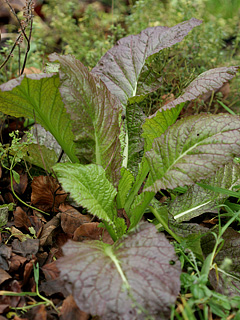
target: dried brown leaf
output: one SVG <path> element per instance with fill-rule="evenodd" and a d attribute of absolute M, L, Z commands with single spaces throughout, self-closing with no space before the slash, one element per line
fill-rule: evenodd
<path fill-rule="evenodd" d="M 4 244 L 1 244 L 0 247 L 0 268 L 4 269 L 6 272 L 9 268 L 8 261 L 10 259 L 12 251 L 11 248 Z"/>
<path fill-rule="evenodd" d="M 54 216 L 46 225 L 44 225 L 41 236 L 40 237 L 40 246 L 43 246 L 52 245 L 52 240 L 55 229 L 60 225 L 60 220 L 58 216 Z"/>
<path fill-rule="evenodd" d="M 23 274 L 23 280 L 21 284 L 22 284 L 22 286 L 26 285 L 28 282 L 33 270 L 33 264 L 35 259 L 36 262 L 36 258 L 30 261 L 31 262 L 26 263 Z"/>
<path fill-rule="evenodd" d="M 14 217 L 14 223 L 15 227 L 19 228 L 23 228 L 28 231 L 28 228 L 31 227 L 31 222 L 25 211 L 20 207 L 18 206 L 14 212 L 13 211 Z"/>
<path fill-rule="evenodd" d="M 57 182 L 53 177 L 45 176 L 37 176 L 39 177 L 34 177 L 32 183 L 32 189 L 31 200 L 32 204 L 44 211 L 50 211 L 57 212 L 58 210 L 59 205 L 65 201 L 67 196 L 67 194 L 62 190 L 60 186 Z"/>
<path fill-rule="evenodd" d="M 90 216 L 81 214 L 80 212 L 71 206 L 67 204 L 61 204 L 59 208 L 62 211 L 61 216 L 61 226 L 64 232 L 67 233 L 71 234 L 73 235 L 76 229 L 82 224 L 90 222 L 91 219 Z"/>
<path fill-rule="evenodd" d="M 24 297 L 16 296 L 0 296 L 0 313 L 5 313 L 9 307 L 15 308 L 15 307 L 19 306 L 21 300 L 22 302 L 25 298 Z M 21 292 L 21 287 L 18 281 L 16 280 L 12 280 L 5 288 L 3 283 L 3 290 L 6 290 L 19 293 Z"/>
<path fill-rule="evenodd" d="M 13 236 L 21 241 L 25 241 L 27 239 L 27 235 L 22 232 L 18 229 L 13 226 L 11 228 L 11 232 L 12 236 Z"/>
<path fill-rule="evenodd" d="M 97 226 L 100 224 L 96 222 L 91 222 L 93 223 L 86 223 L 77 228 L 75 232 L 74 233 L 73 240 L 77 241 L 92 240 L 101 240 L 106 243 L 113 244 L 113 241 L 106 229 Z"/>
<path fill-rule="evenodd" d="M 12 244 L 12 251 L 17 254 L 18 254 L 24 257 L 30 258 L 38 252 L 39 248 L 39 239 L 27 239 L 26 241 L 22 242 L 17 239 L 15 239 Z"/>
<path fill-rule="evenodd" d="M 59 272 L 60 274 L 59 270 L 56 265 L 56 264 L 55 260 L 54 262 L 44 265 L 41 269 L 43 272 L 45 276 L 46 280 L 53 280 L 59 277 Z"/>
<path fill-rule="evenodd" d="M 89 319 L 89 315 L 78 308 L 72 295 L 69 295 L 64 301 L 62 306 L 60 320 L 87 320 Z"/>
<path fill-rule="evenodd" d="M 11 278 L 11 277 L 6 271 L 1 268 L 0 269 L 0 284 L 1 284 L 5 281 Z"/>
<path fill-rule="evenodd" d="M 21 256 L 14 253 L 13 253 L 10 260 L 10 265 L 9 272 L 11 273 L 15 272 L 19 272 L 20 269 L 24 264 L 27 260 L 26 258 Z"/>
<path fill-rule="evenodd" d="M 23 319 L 34 320 L 46 320 L 48 319 L 47 315 L 47 311 L 45 305 L 39 305 L 35 307 L 34 307 L 27 312 L 24 316 L 25 318 Z M 48 318 L 51 319 L 53 318 Z M 20 318 L 18 319 L 20 320 Z"/>

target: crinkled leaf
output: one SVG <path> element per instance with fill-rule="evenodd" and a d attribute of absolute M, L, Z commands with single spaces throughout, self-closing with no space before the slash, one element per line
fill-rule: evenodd
<path fill-rule="evenodd" d="M 142 86 L 143 82 L 138 83 L 140 75 L 145 63 L 146 59 L 152 55 L 179 42 L 196 26 L 200 25 L 202 22 L 194 18 L 179 24 L 171 28 L 159 26 L 145 29 L 139 35 L 133 35 L 120 39 L 115 46 L 108 51 L 100 60 L 97 66 L 93 68 L 92 72 L 99 75 L 111 92 L 118 97 L 123 105 L 126 106 L 128 99 L 137 95 L 142 95 L 144 91 Z"/>
<path fill-rule="evenodd" d="M 170 188 L 174 188 L 178 186 L 191 185 L 200 180 L 209 177 L 219 168 L 230 161 L 234 156 L 240 154 L 240 117 L 228 114 L 219 114 L 217 115 L 205 114 L 195 116 L 191 116 L 183 119 L 177 122 L 166 130 L 164 134 L 154 140 L 152 149 L 146 153 L 146 158 L 149 164 L 151 172 L 146 190 L 156 192 L 161 189 Z"/>
<path fill-rule="evenodd" d="M 166 109 L 164 105 L 161 109 L 160 109 L 153 115 L 147 118 L 145 122 L 142 127 L 143 128 L 143 132 L 142 137 L 144 138 L 145 142 L 145 151 L 149 151 L 152 147 L 153 142 L 155 138 L 159 137 L 166 131 L 169 126 L 175 123 L 181 111 L 184 106 L 184 103 L 183 103 L 169 109 Z"/>
<path fill-rule="evenodd" d="M 233 66 L 229 67 L 222 67 L 209 70 L 201 74 L 195 79 L 193 80 L 187 88 L 185 88 L 183 93 L 181 96 L 165 105 L 164 108 L 165 109 L 171 108 L 184 102 L 193 100 L 201 95 L 210 91 L 217 90 L 225 83 L 232 79 L 236 74 L 239 68 L 238 66 Z"/>
<path fill-rule="evenodd" d="M 83 243 L 74 242 L 70 241 L 63 246 L 64 257 L 60 259 L 56 262 L 61 273 L 60 277 L 64 280 L 66 289 L 72 294 L 79 308 L 84 311 L 93 315 L 97 315 L 106 320 L 144 320 L 148 316 L 152 316 L 155 320 L 168 319 L 171 313 L 170 305 L 174 303 L 180 289 L 180 264 L 175 254 L 174 249 L 168 242 L 163 234 L 158 233 L 153 225 L 145 222 L 139 225 L 137 229 L 131 232 L 125 237 L 119 240 L 112 246 L 103 243 L 98 241 L 90 241 Z"/>
<path fill-rule="evenodd" d="M 130 171 L 123 167 L 122 169 L 121 167 L 121 178 L 119 182 L 118 187 L 117 201 L 119 205 L 119 209 L 122 208 L 124 208 L 125 202 L 130 189 L 134 181 L 134 177 Z"/>
<path fill-rule="evenodd" d="M 206 190 L 197 185 L 194 185 L 189 188 L 187 192 L 180 196 L 176 197 L 174 201 L 170 203 L 168 208 L 170 212 L 178 222 L 182 221 L 186 221 L 198 216 L 205 212 L 216 212 L 216 205 L 224 202 L 228 196 L 223 194 L 215 193 L 214 191 Z M 238 164 L 230 163 L 219 169 L 214 176 L 204 181 L 204 183 L 214 186 L 224 188 L 230 191 L 235 185 L 239 184 L 240 174 L 240 168 Z"/>
<path fill-rule="evenodd" d="M 135 198 L 132 204 L 129 212 L 127 212 L 129 218 L 131 223 L 129 229 L 131 229 L 135 227 L 140 221 L 147 207 L 149 206 L 150 202 L 153 198 L 155 193 L 153 192 L 143 192 L 138 195 Z"/>
<path fill-rule="evenodd" d="M 117 217 L 116 210 L 113 205 L 113 202 L 117 192 L 113 186 L 106 177 L 104 169 L 100 166 L 93 164 L 86 165 L 66 163 L 62 164 L 58 163 L 53 168 L 57 175 L 61 184 L 66 192 L 70 192 L 71 196 L 77 204 L 81 205 L 88 210 L 91 214 L 95 215 L 99 218 L 111 223 L 116 215 Z"/>
<path fill-rule="evenodd" d="M 89 72 L 87 68 L 79 61 L 70 55 L 64 56 L 52 54 L 50 60 L 59 62 L 60 66 L 59 72 L 62 84 L 60 88 L 60 91 L 67 110 L 71 117 L 72 123 L 72 128 L 74 135 L 74 140 L 76 144 L 76 153 L 81 163 L 94 163 L 102 166 L 106 171 L 108 176 L 115 186 L 120 178 L 121 159 L 121 146 L 119 138 L 120 132 L 120 119 L 122 111 L 121 104 L 111 93 L 100 79 Z"/>
<path fill-rule="evenodd" d="M 128 104 L 140 103 L 142 101 L 147 97 L 149 93 L 156 91 L 162 84 L 162 77 L 156 72 L 153 69 L 146 61 L 145 65 L 143 67 L 140 75 L 138 80 L 138 84 L 137 95 L 133 96 L 128 99 Z"/>
<path fill-rule="evenodd" d="M 71 120 L 64 107 L 59 90 L 59 86 L 60 84 L 58 75 L 48 74 L 31 74 L 33 75 L 21 76 L 16 79 L 14 79 L 0 86 L 0 111 L 16 117 L 25 117 L 34 119 L 52 134 L 72 161 L 79 162 L 75 154 L 73 141 L 74 137 L 71 130 Z"/>
<path fill-rule="evenodd" d="M 203 73 L 193 80 L 188 87 L 184 89 L 183 93 L 176 99 L 172 101 L 165 105 L 161 108 L 153 115 L 146 119 L 146 121 L 143 126 L 143 136 L 146 141 L 147 149 L 151 148 L 152 143 L 155 138 L 160 136 L 164 133 L 166 129 L 176 121 L 179 114 L 186 101 L 191 101 L 208 92 L 218 89 L 226 82 L 232 79 L 236 74 L 238 67 L 231 66 L 233 67 L 225 67 L 213 69 L 207 71 Z"/>
<path fill-rule="evenodd" d="M 135 103 L 134 105 L 128 106 L 126 114 L 126 120 L 128 131 L 128 166 L 127 166 L 136 176 L 136 174 L 138 170 L 139 163 L 140 163 L 143 156 L 144 150 L 144 141 L 142 137 L 141 139 L 142 129 L 142 125 L 144 122 L 146 118 L 143 111 Z"/>

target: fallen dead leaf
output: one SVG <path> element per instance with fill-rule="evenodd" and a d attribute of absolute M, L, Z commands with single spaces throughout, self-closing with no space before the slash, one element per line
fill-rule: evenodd
<path fill-rule="evenodd" d="M 0 244 L 0 268 L 4 269 L 5 271 L 9 270 L 9 266 L 8 262 L 11 256 L 12 250 L 10 247 L 4 244 Z"/>
<path fill-rule="evenodd" d="M 12 243 L 12 251 L 15 253 L 27 258 L 32 258 L 32 255 L 36 255 L 39 249 L 39 239 L 27 239 L 26 241 L 22 242 L 17 239 L 15 239 Z"/>
<path fill-rule="evenodd" d="M 12 236 L 13 236 L 21 241 L 23 241 L 27 239 L 27 235 L 22 232 L 18 229 L 13 226 L 11 226 L 11 232 Z"/>
<path fill-rule="evenodd" d="M 11 277 L 6 271 L 1 268 L 0 269 L 0 284 L 1 284 L 5 281 L 9 279 L 11 279 Z"/>
<path fill-rule="evenodd" d="M 9 308 L 10 304 L 8 303 L 2 303 L 0 300 L 0 311 L 1 315 L 2 313 L 6 313 L 9 309 L 10 311 L 10 306 Z"/>
<path fill-rule="evenodd" d="M 41 269 L 43 272 L 45 276 L 46 280 L 53 280 L 59 277 L 60 272 L 56 265 L 56 261 L 53 262 L 48 264 L 45 264 Z"/>
<path fill-rule="evenodd" d="M 1 314 L 6 312 L 10 307 L 14 308 L 17 307 L 22 304 L 25 300 L 25 298 L 24 297 L 16 296 L 7 296 L 3 295 L 5 296 L 0 296 L 0 312 Z M 5 290 L 20 293 L 21 291 L 21 287 L 18 281 L 16 280 L 14 280 L 7 284 L 7 286 L 2 285 L 2 290 Z"/>
<path fill-rule="evenodd" d="M 93 222 L 91 223 L 86 223 L 77 228 L 75 232 L 74 233 L 73 240 L 75 241 L 94 240 L 101 240 L 106 243 L 113 244 L 114 242 L 109 234 L 106 229 L 97 226 L 100 224 L 97 222 Z"/>
<path fill-rule="evenodd" d="M 91 221 L 91 217 L 90 216 L 81 214 L 80 212 L 73 207 L 67 204 L 62 204 L 58 207 L 61 211 L 61 226 L 64 232 L 73 235 L 76 229 L 81 225 L 85 223 L 89 223 Z"/>
<path fill-rule="evenodd" d="M 13 213 L 14 215 L 14 224 L 16 228 L 24 228 L 27 232 L 28 230 L 28 228 L 32 225 L 30 220 L 26 213 L 22 208 L 18 206 Z"/>
<path fill-rule="evenodd" d="M 57 258 L 57 259 L 63 256 L 62 247 L 70 238 L 71 240 L 73 236 L 69 234 L 62 232 L 63 233 L 58 233 L 55 238 L 55 240 L 54 247 L 52 247 L 51 252 L 53 254 L 52 258 Z"/>
<path fill-rule="evenodd" d="M 55 230 L 60 224 L 60 219 L 58 214 L 57 216 L 54 216 L 48 223 L 44 225 L 40 238 L 40 244 L 41 248 L 43 246 L 52 245 L 53 234 Z"/>
<path fill-rule="evenodd" d="M 87 320 L 89 319 L 89 315 L 78 308 L 72 295 L 69 295 L 64 301 L 61 310 L 60 320 Z"/>
<path fill-rule="evenodd" d="M 35 307 L 34 307 L 31 309 L 26 313 L 24 315 L 25 318 L 23 319 L 33 320 L 46 320 L 48 319 L 47 315 L 47 311 L 45 305 L 40 305 Z M 19 320 L 23 320 L 22 319 L 22 318 L 19 318 Z M 15 319 L 14 317 L 14 320 L 18 320 L 18 319 Z"/>
<path fill-rule="evenodd" d="M 60 271 L 59 270 L 56 265 L 56 261 L 54 261 L 54 262 L 47 264 L 41 268 L 42 272 L 43 272 L 46 279 L 46 281 L 44 282 L 42 281 L 40 286 L 40 290 L 41 290 L 46 294 L 50 296 L 56 293 L 61 293 L 65 298 L 68 294 L 64 287 L 62 282 L 59 278 Z"/>
<path fill-rule="evenodd" d="M 45 281 L 47 282 L 42 281 L 40 286 L 39 289 L 42 293 L 43 291 L 45 295 L 50 296 L 54 295 L 55 294 L 60 294 L 64 297 L 67 297 L 68 295 L 68 293 L 64 286 L 63 282 L 58 278 L 57 279 L 51 280 Z"/>
<path fill-rule="evenodd" d="M 39 177 L 34 177 L 32 183 L 32 189 L 31 200 L 32 204 L 36 206 L 40 209 L 47 212 L 57 212 L 58 210 L 59 205 L 65 201 L 67 196 L 67 195 L 62 189 L 55 179 L 53 177 L 45 176 L 37 176 Z"/>
<path fill-rule="evenodd" d="M 13 196 L 11 192 L 8 192 L 4 193 L 4 198 L 3 196 L 4 200 L 4 203 L 16 203 L 16 201 Z"/>
<path fill-rule="evenodd" d="M 22 286 L 23 286 L 28 283 L 28 281 L 32 273 L 34 262 L 35 264 L 36 259 L 37 258 L 33 259 L 27 263 L 26 264 L 24 270 L 23 277 L 23 281 L 21 282 Z"/>
<path fill-rule="evenodd" d="M 35 210 L 33 210 L 33 216 L 31 216 L 29 217 L 32 225 L 33 226 L 36 233 L 38 239 L 42 231 L 45 222 L 46 224 L 47 222 L 46 220 L 41 213 Z"/>
<path fill-rule="evenodd" d="M 12 255 L 10 259 L 10 266 L 9 271 L 10 273 L 19 272 L 20 268 L 24 265 L 27 260 L 26 258 L 21 256 L 14 253 L 12 253 Z"/>

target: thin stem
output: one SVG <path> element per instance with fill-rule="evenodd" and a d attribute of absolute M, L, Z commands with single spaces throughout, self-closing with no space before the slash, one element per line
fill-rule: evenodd
<path fill-rule="evenodd" d="M 162 225 L 167 232 L 179 243 L 183 242 L 182 241 L 181 238 L 174 233 L 168 226 L 164 219 L 163 219 L 159 213 L 154 207 L 150 206 L 149 207 L 150 211 L 153 213 L 156 218 Z"/>
<path fill-rule="evenodd" d="M 18 197 L 14 190 L 13 186 L 13 182 L 12 167 L 10 170 L 8 169 L 10 172 L 11 188 L 13 194 L 16 198 L 16 199 L 22 203 L 26 206 L 32 209 L 47 215 L 51 215 L 50 214 L 45 212 L 41 210 L 26 203 Z"/>
<path fill-rule="evenodd" d="M 20 34 L 15 41 L 15 42 L 10 52 L 4 62 L 0 65 L 0 69 L 4 67 L 10 58 L 11 56 L 12 58 L 12 54 L 17 44 L 21 37 L 21 34 Z"/>
<path fill-rule="evenodd" d="M 31 18 L 30 25 L 29 38 L 25 37 L 25 38 L 27 42 L 27 48 L 25 54 L 24 60 L 21 72 L 21 76 L 23 74 L 25 67 L 29 51 L 30 51 L 30 42 L 32 31 L 32 24 L 33 22 Z"/>
<path fill-rule="evenodd" d="M 17 45 L 21 39 L 22 35 L 23 35 L 27 42 L 27 49 L 25 55 L 23 66 L 20 75 L 22 75 L 23 74 L 27 59 L 28 54 L 30 50 L 30 41 L 32 29 L 32 15 L 30 12 L 30 22 L 31 24 L 29 37 L 27 36 L 25 32 L 27 25 L 24 27 L 22 26 L 21 22 L 18 17 L 8 0 L 5 0 L 11 11 L 17 20 L 19 24 L 21 31 L 21 32 L 15 41 L 15 42 L 9 54 L 5 60 L 0 66 L 0 69 L 3 68 L 8 61 L 12 55 L 12 53 Z M 29 20 L 27 21 L 26 19 L 26 21 L 28 25 Z"/>

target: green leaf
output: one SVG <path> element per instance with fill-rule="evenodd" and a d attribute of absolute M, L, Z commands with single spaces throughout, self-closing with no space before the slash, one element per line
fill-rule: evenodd
<path fill-rule="evenodd" d="M 178 222 L 185 221 L 189 220 L 200 215 L 205 212 L 216 212 L 216 206 L 224 202 L 228 196 L 209 190 L 205 190 L 198 185 L 194 185 L 189 188 L 187 192 L 175 198 L 174 201 L 169 204 L 168 209 L 169 211 L 174 217 Z M 227 191 L 232 190 L 233 187 L 239 184 L 240 170 L 240 166 L 233 163 L 230 163 L 219 169 L 214 176 L 204 181 L 204 183 L 210 185 L 214 188 L 216 187 L 220 187 Z"/>
<path fill-rule="evenodd" d="M 76 145 L 76 153 L 81 163 L 85 164 L 91 162 L 102 166 L 106 171 L 107 176 L 115 186 L 120 178 L 120 171 L 122 159 L 121 154 L 121 146 L 119 138 L 120 132 L 120 120 L 122 113 L 122 108 L 120 103 L 111 93 L 100 79 L 89 72 L 87 68 L 79 61 L 72 56 L 62 56 L 55 54 L 51 54 L 50 61 L 59 61 L 60 67 L 59 72 L 62 84 L 60 88 L 60 91 L 67 110 L 71 117 L 72 123 L 72 128 Z"/>
<path fill-rule="evenodd" d="M 145 64 L 146 59 L 152 55 L 179 42 L 195 27 L 201 24 L 201 21 L 193 18 L 189 20 L 170 28 L 161 26 L 148 28 L 144 30 L 138 35 L 133 35 L 120 39 L 115 46 L 108 51 L 100 60 L 96 67 L 91 72 L 99 75 L 111 92 L 121 101 L 122 105 L 126 107 L 129 98 L 136 96 L 141 100 L 141 96 L 144 92 L 148 93 L 151 86 L 149 82 L 145 92 L 143 85 L 143 81 L 139 81 L 141 73 Z"/>
<path fill-rule="evenodd" d="M 191 185 L 213 174 L 216 170 L 232 160 L 234 156 L 240 154 L 240 117 L 228 114 L 220 114 L 216 115 L 204 114 L 192 116 L 183 119 L 177 122 L 166 130 L 162 136 L 154 140 L 152 149 L 146 153 L 146 158 L 150 167 L 151 173 L 146 186 L 146 190 L 156 192 L 161 189 L 171 188 L 172 189 L 178 186 Z"/>
<path fill-rule="evenodd" d="M 26 148 L 22 148 L 23 159 L 32 164 L 42 168 L 49 172 L 50 172 L 52 166 L 56 164 L 61 153 L 62 149 L 56 140 L 50 132 L 45 130 L 42 126 L 38 124 L 34 124 L 30 130 L 31 135 L 29 138 L 27 134 L 23 136 L 21 142 L 25 143 L 27 142 Z M 61 162 L 69 161 L 69 158 L 64 154 L 62 158 Z"/>
<path fill-rule="evenodd" d="M 137 91 L 137 95 L 133 96 L 128 99 L 128 105 L 134 104 L 136 103 L 138 104 L 144 100 L 151 93 L 157 90 L 163 83 L 163 77 L 159 74 L 161 73 L 155 71 L 155 67 L 152 63 L 153 60 L 154 62 L 154 57 L 161 54 L 162 53 L 157 53 L 150 56 L 150 57 L 145 60 L 145 63 L 141 71 L 138 81 Z"/>
<path fill-rule="evenodd" d="M 23 159 L 30 163 L 31 164 L 37 166 L 46 170 L 50 172 L 52 167 L 57 163 L 58 157 L 58 156 L 55 151 L 43 145 L 39 145 L 34 143 L 32 143 L 27 146 L 27 149 L 23 157 Z"/>
<path fill-rule="evenodd" d="M 169 319 L 171 312 L 171 306 L 175 301 L 180 289 L 180 264 L 175 254 L 173 246 L 168 242 L 163 234 L 158 233 L 153 225 L 146 222 L 139 225 L 137 229 L 131 232 L 111 246 L 98 241 L 87 241 L 83 243 L 70 241 L 63 246 L 64 257 L 58 259 L 57 264 L 60 271 L 60 277 L 64 282 L 65 287 L 69 293 L 73 295 L 75 301 L 79 309 L 91 314 L 100 316 L 104 320 L 128 320 L 161 319 Z"/>
<path fill-rule="evenodd" d="M 142 131 L 142 125 L 145 121 L 146 117 L 144 113 L 140 107 L 135 104 L 130 106 L 128 106 L 126 114 L 126 119 L 128 135 L 129 136 L 128 141 L 128 169 L 130 169 L 136 177 L 139 165 L 143 156 L 144 145 L 144 141 L 141 137 Z"/>
<path fill-rule="evenodd" d="M 71 196 L 74 200 L 78 204 L 85 208 L 93 215 L 110 223 L 111 224 L 117 215 L 116 209 L 114 206 L 114 199 L 117 193 L 116 189 L 113 186 L 106 177 L 104 169 L 100 166 L 93 164 L 86 165 L 65 163 L 63 164 L 58 163 L 52 168 L 57 175 L 59 180 L 63 187 L 66 192 L 70 192 Z"/>
<path fill-rule="evenodd" d="M 175 123 L 181 111 L 184 106 L 184 102 L 180 104 L 175 106 L 176 107 L 171 107 L 170 109 L 163 107 L 160 109 L 153 115 L 147 118 L 145 122 L 142 127 L 143 128 L 143 132 L 142 137 L 144 138 L 145 142 L 145 151 L 149 151 L 152 147 L 153 142 L 155 138 L 159 137 L 166 131 L 169 126 Z"/>
<path fill-rule="evenodd" d="M 127 212 L 128 217 L 130 218 L 130 224 L 131 222 L 129 229 L 131 229 L 133 228 L 139 223 L 142 218 L 143 214 L 144 214 L 146 209 L 150 203 L 150 202 L 153 198 L 155 194 L 154 192 L 143 192 L 136 196 L 132 204 L 129 212 Z"/>
<path fill-rule="evenodd" d="M 12 170 L 13 177 L 16 183 L 19 184 L 20 182 L 20 175 L 14 170 Z"/>
<path fill-rule="evenodd" d="M 134 181 L 134 178 L 131 172 L 125 168 L 123 168 L 125 167 L 121 168 L 121 178 L 119 182 L 118 189 L 117 199 L 118 207 L 119 209 L 124 207 L 126 200 L 128 194 Z"/>
<path fill-rule="evenodd" d="M 131 218 L 131 224 L 130 229 L 136 226 L 137 224 L 141 219 L 147 207 L 154 196 L 155 192 L 145 192 L 138 194 L 143 185 L 149 171 L 149 167 L 145 157 L 142 161 L 141 164 L 140 162 L 138 173 L 135 181 L 132 188 L 131 189 L 127 198 L 126 201 L 124 208 L 129 218 L 130 216 Z"/>
<path fill-rule="evenodd" d="M 157 111 L 153 115 L 146 119 L 146 121 L 143 126 L 143 136 L 146 142 L 145 150 L 149 151 L 151 147 L 154 139 L 161 136 L 170 125 L 174 124 L 177 119 L 180 112 L 187 101 L 191 101 L 208 92 L 219 89 L 222 85 L 233 78 L 236 74 L 238 67 L 231 66 L 233 67 L 224 67 L 212 69 L 200 74 L 197 78 L 193 80 L 178 98 L 172 101 L 165 105 Z"/>
<path fill-rule="evenodd" d="M 25 117 L 34 119 L 53 135 L 65 152 L 73 162 L 78 162 L 76 155 L 75 157 L 74 143 L 73 141 L 74 137 L 71 130 L 71 120 L 64 107 L 59 90 L 59 86 L 60 84 L 58 75 L 48 74 L 35 74 L 33 75 L 21 76 L 6 83 L 0 86 L 0 111 L 9 115 L 17 117 Z"/>

